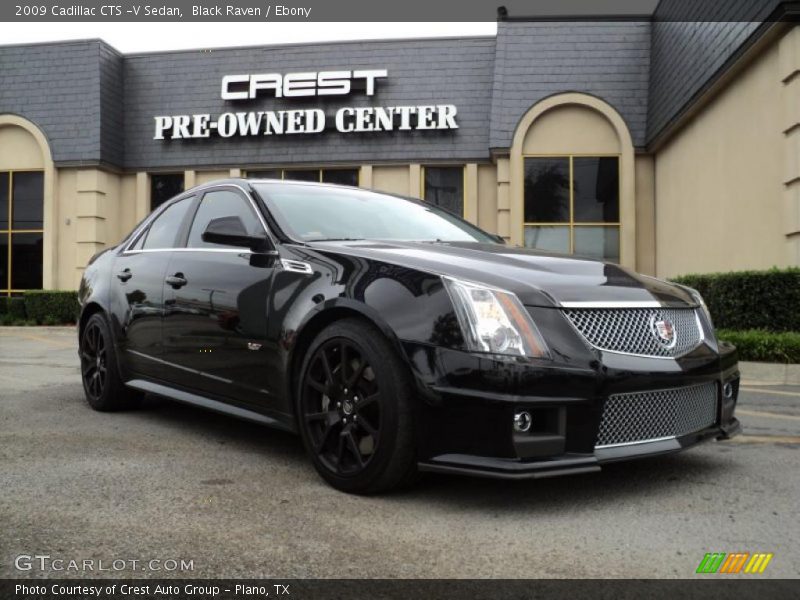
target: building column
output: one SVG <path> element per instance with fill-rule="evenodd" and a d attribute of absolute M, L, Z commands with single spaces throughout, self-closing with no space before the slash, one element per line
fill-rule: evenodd
<path fill-rule="evenodd" d="M 635 242 L 636 250 L 635 268 L 637 272 L 652 276 L 656 275 L 656 219 L 655 212 L 656 208 L 655 199 L 655 163 L 653 155 L 636 155 L 635 160 L 635 198 L 636 208 L 635 212 L 636 230 Z"/>
<path fill-rule="evenodd" d="M 232 178 L 238 178 L 242 177 L 242 170 L 239 168 L 231 168 L 229 172 L 229 176 Z"/>
<path fill-rule="evenodd" d="M 416 198 L 423 198 L 424 195 L 422 189 L 422 169 L 420 164 L 409 164 L 409 188 L 408 192 L 409 196 Z"/>
<path fill-rule="evenodd" d="M 510 189 L 510 161 L 508 156 L 497 158 L 497 234 L 503 237 L 507 242 L 518 243 L 524 246 L 524 240 L 518 240 L 512 239 Z"/>
<path fill-rule="evenodd" d="M 184 170 L 184 189 L 187 190 L 193 187 L 195 187 L 196 183 L 196 170 Z"/>
<path fill-rule="evenodd" d="M 476 163 L 467 163 L 464 169 L 464 185 L 463 189 L 464 197 L 464 204 L 463 215 L 466 220 L 477 225 L 478 221 L 478 169 Z"/>
<path fill-rule="evenodd" d="M 75 282 L 77 284 L 86 265 L 91 257 L 105 247 L 107 241 L 106 220 L 107 215 L 106 176 L 102 171 L 94 169 L 78 170 L 76 184 L 76 194 L 77 198 L 75 219 L 76 227 L 77 257 L 76 255 L 77 274 Z"/>
<path fill-rule="evenodd" d="M 367 189 L 372 189 L 372 165 L 363 165 L 360 167 L 359 174 L 358 183 L 359 187 Z"/>
<path fill-rule="evenodd" d="M 779 41 L 779 66 L 782 85 L 781 92 L 783 103 L 782 127 L 785 162 L 783 179 L 784 191 L 785 226 L 784 231 L 787 243 L 788 265 L 800 265 L 800 27 L 795 26 Z"/>
<path fill-rule="evenodd" d="M 147 216 L 150 211 L 149 184 L 149 175 L 145 172 L 136 172 L 135 193 L 135 221 L 139 222 Z"/>
<path fill-rule="evenodd" d="M 58 173 L 53 164 L 48 152 L 45 156 L 44 187 L 43 228 L 45 232 L 43 243 L 43 289 L 61 289 L 62 285 L 58 278 L 59 268 L 58 243 L 60 229 L 63 224 L 59 207 L 57 191 L 58 187 Z"/>

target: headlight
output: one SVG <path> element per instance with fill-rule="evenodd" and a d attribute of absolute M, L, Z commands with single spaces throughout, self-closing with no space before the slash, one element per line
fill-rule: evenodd
<path fill-rule="evenodd" d="M 514 293 L 469 282 L 443 277 L 444 284 L 449 293 L 468 348 L 472 351 L 504 355 L 543 358 L 549 357 L 548 349 L 536 326 Z"/>

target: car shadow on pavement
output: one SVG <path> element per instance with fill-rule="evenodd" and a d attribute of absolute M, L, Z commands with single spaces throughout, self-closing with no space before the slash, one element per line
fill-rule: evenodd
<path fill-rule="evenodd" d="M 150 418 L 163 424 L 178 428 L 201 438 L 209 438 L 215 443 L 261 455 L 289 460 L 303 466 L 307 464 L 305 453 L 299 436 L 291 433 L 186 404 L 149 394 L 138 412 L 146 418 Z"/>
<path fill-rule="evenodd" d="M 680 494 L 681 483 L 702 481 L 715 486 L 715 474 L 726 472 L 732 466 L 724 453 L 699 453 L 701 446 L 685 452 L 605 465 L 599 473 L 514 481 L 430 473 L 423 473 L 419 483 L 411 487 L 374 497 L 375 501 L 386 503 L 413 504 L 433 502 L 464 510 L 502 508 L 505 513 L 516 508 L 527 513 L 538 507 L 545 511 L 552 509 L 563 511 L 574 509 L 586 510 L 588 503 L 628 502 L 656 495 Z M 289 464 L 303 474 L 302 478 L 316 481 L 320 487 L 336 494 L 315 473 L 297 435 L 154 396 L 148 396 L 140 414 L 168 425 L 236 450 L 258 455 L 267 460 L 274 458 Z"/>

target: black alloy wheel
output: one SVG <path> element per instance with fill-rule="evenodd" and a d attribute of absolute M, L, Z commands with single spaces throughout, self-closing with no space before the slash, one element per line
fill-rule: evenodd
<path fill-rule="evenodd" d="M 103 393 L 107 385 L 108 374 L 107 363 L 107 351 L 106 340 L 97 321 L 93 321 L 86 326 L 81 343 L 81 366 L 84 388 L 88 398 L 92 401 L 98 402 L 103 397 Z"/>
<path fill-rule="evenodd" d="M 372 368 L 359 348 L 346 338 L 333 338 L 317 349 L 312 358 L 304 385 L 303 418 L 307 424 L 314 452 L 327 468 L 339 475 L 354 475 L 364 470 L 372 459 L 380 443 L 380 391 Z"/>
<path fill-rule="evenodd" d="M 396 352 L 381 333 L 365 322 L 355 319 L 346 319 L 330 326 L 319 334 L 309 349 L 303 364 L 297 397 L 297 414 L 303 441 L 317 471 L 337 489 L 354 493 L 374 493 L 411 481 L 416 473 L 409 370 L 398 358 Z"/>
<path fill-rule="evenodd" d="M 82 330 L 79 342 L 79 350 L 82 380 L 86 398 L 91 407 L 100 411 L 111 411 L 131 408 L 137 405 L 142 398 L 142 394 L 125 386 L 120 376 L 117 366 L 117 358 L 109 326 L 102 313 L 96 313 L 91 316 Z"/>

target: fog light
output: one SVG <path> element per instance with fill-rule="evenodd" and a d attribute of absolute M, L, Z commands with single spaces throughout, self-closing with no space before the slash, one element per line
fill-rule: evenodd
<path fill-rule="evenodd" d="M 524 433 L 530 430 L 532 423 L 532 417 L 530 413 L 526 411 L 521 411 L 514 414 L 514 429 L 515 431 Z"/>
<path fill-rule="evenodd" d="M 729 382 L 730 383 L 725 383 L 723 387 L 723 391 L 724 397 L 728 399 L 732 398 L 734 394 L 734 390 L 733 385 Z"/>

